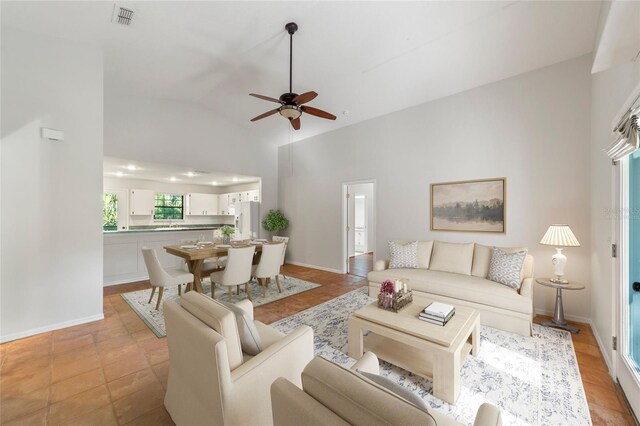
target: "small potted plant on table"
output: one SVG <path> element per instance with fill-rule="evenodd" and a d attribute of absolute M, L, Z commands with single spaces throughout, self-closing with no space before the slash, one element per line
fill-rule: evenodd
<path fill-rule="evenodd" d="M 235 228 L 231 226 L 227 225 L 225 225 L 220 228 L 220 232 L 222 233 L 223 237 L 223 243 L 226 244 L 230 244 L 231 238 L 231 237 L 235 232 Z"/>

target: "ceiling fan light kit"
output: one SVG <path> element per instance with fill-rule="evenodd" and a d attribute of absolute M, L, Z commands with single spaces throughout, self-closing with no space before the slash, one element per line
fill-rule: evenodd
<path fill-rule="evenodd" d="M 272 115 L 278 113 L 289 120 L 293 128 L 297 131 L 300 127 L 300 116 L 304 113 L 326 119 L 335 120 L 336 116 L 325 111 L 315 108 L 302 105 L 318 97 L 317 92 L 311 91 L 300 94 L 294 93 L 292 89 L 292 61 L 293 49 L 292 44 L 293 36 L 298 29 L 297 23 L 291 22 L 284 26 L 290 36 L 290 59 L 289 92 L 283 94 L 277 99 L 262 95 L 251 93 L 250 96 L 276 103 L 281 103 L 280 107 L 264 113 L 255 117 L 251 121 L 253 122 Z"/>

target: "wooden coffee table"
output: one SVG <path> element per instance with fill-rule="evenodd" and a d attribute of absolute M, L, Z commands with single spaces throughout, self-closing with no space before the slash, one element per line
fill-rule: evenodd
<path fill-rule="evenodd" d="M 480 315 L 475 309 L 456 305 L 456 313 L 445 326 L 436 325 L 418 319 L 418 313 L 433 300 L 414 295 L 413 302 L 397 313 L 379 308 L 375 302 L 351 314 L 348 319 L 348 355 L 356 359 L 361 358 L 365 350 L 373 352 L 380 358 L 423 377 L 431 377 L 433 381 L 433 395 L 449 403 L 454 404 L 460 393 L 460 369 L 465 358 L 470 352 L 474 355 L 478 355 L 480 340 Z M 364 336 L 365 331 L 372 332 Z"/>

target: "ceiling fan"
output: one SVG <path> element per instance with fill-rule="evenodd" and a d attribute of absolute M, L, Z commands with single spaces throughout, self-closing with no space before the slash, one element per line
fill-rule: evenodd
<path fill-rule="evenodd" d="M 301 94 L 293 93 L 292 88 L 292 44 L 293 34 L 299 29 L 296 23 L 292 22 L 284 25 L 290 36 L 290 67 L 289 92 L 283 94 L 277 99 L 262 95 L 251 93 L 250 96 L 281 104 L 278 108 L 269 111 L 255 117 L 251 121 L 256 121 L 272 115 L 278 113 L 289 120 L 295 130 L 300 130 L 300 117 L 303 112 L 315 116 L 331 120 L 335 120 L 336 116 L 322 110 L 308 106 L 302 105 L 318 97 L 317 93 L 313 91 L 306 92 Z"/>

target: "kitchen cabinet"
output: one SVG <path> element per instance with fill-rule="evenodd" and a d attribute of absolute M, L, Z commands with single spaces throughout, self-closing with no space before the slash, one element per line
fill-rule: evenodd
<path fill-rule="evenodd" d="M 218 197 L 218 215 L 229 215 L 231 214 L 229 210 L 230 206 L 230 194 L 220 194 Z"/>
<path fill-rule="evenodd" d="M 131 189 L 130 192 L 130 203 L 129 203 L 131 215 L 154 215 L 155 205 L 155 193 L 153 190 L 149 190 Z"/>
<path fill-rule="evenodd" d="M 187 196 L 188 209 L 187 210 L 187 215 L 196 216 L 218 215 L 218 195 L 214 194 L 190 193 Z"/>
<path fill-rule="evenodd" d="M 243 201 L 251 201 L 259 202 L 259 191 L 257 190 L 246 191 L 246 200 L 244 199 L 245 197 L 243 197 Z"/>

